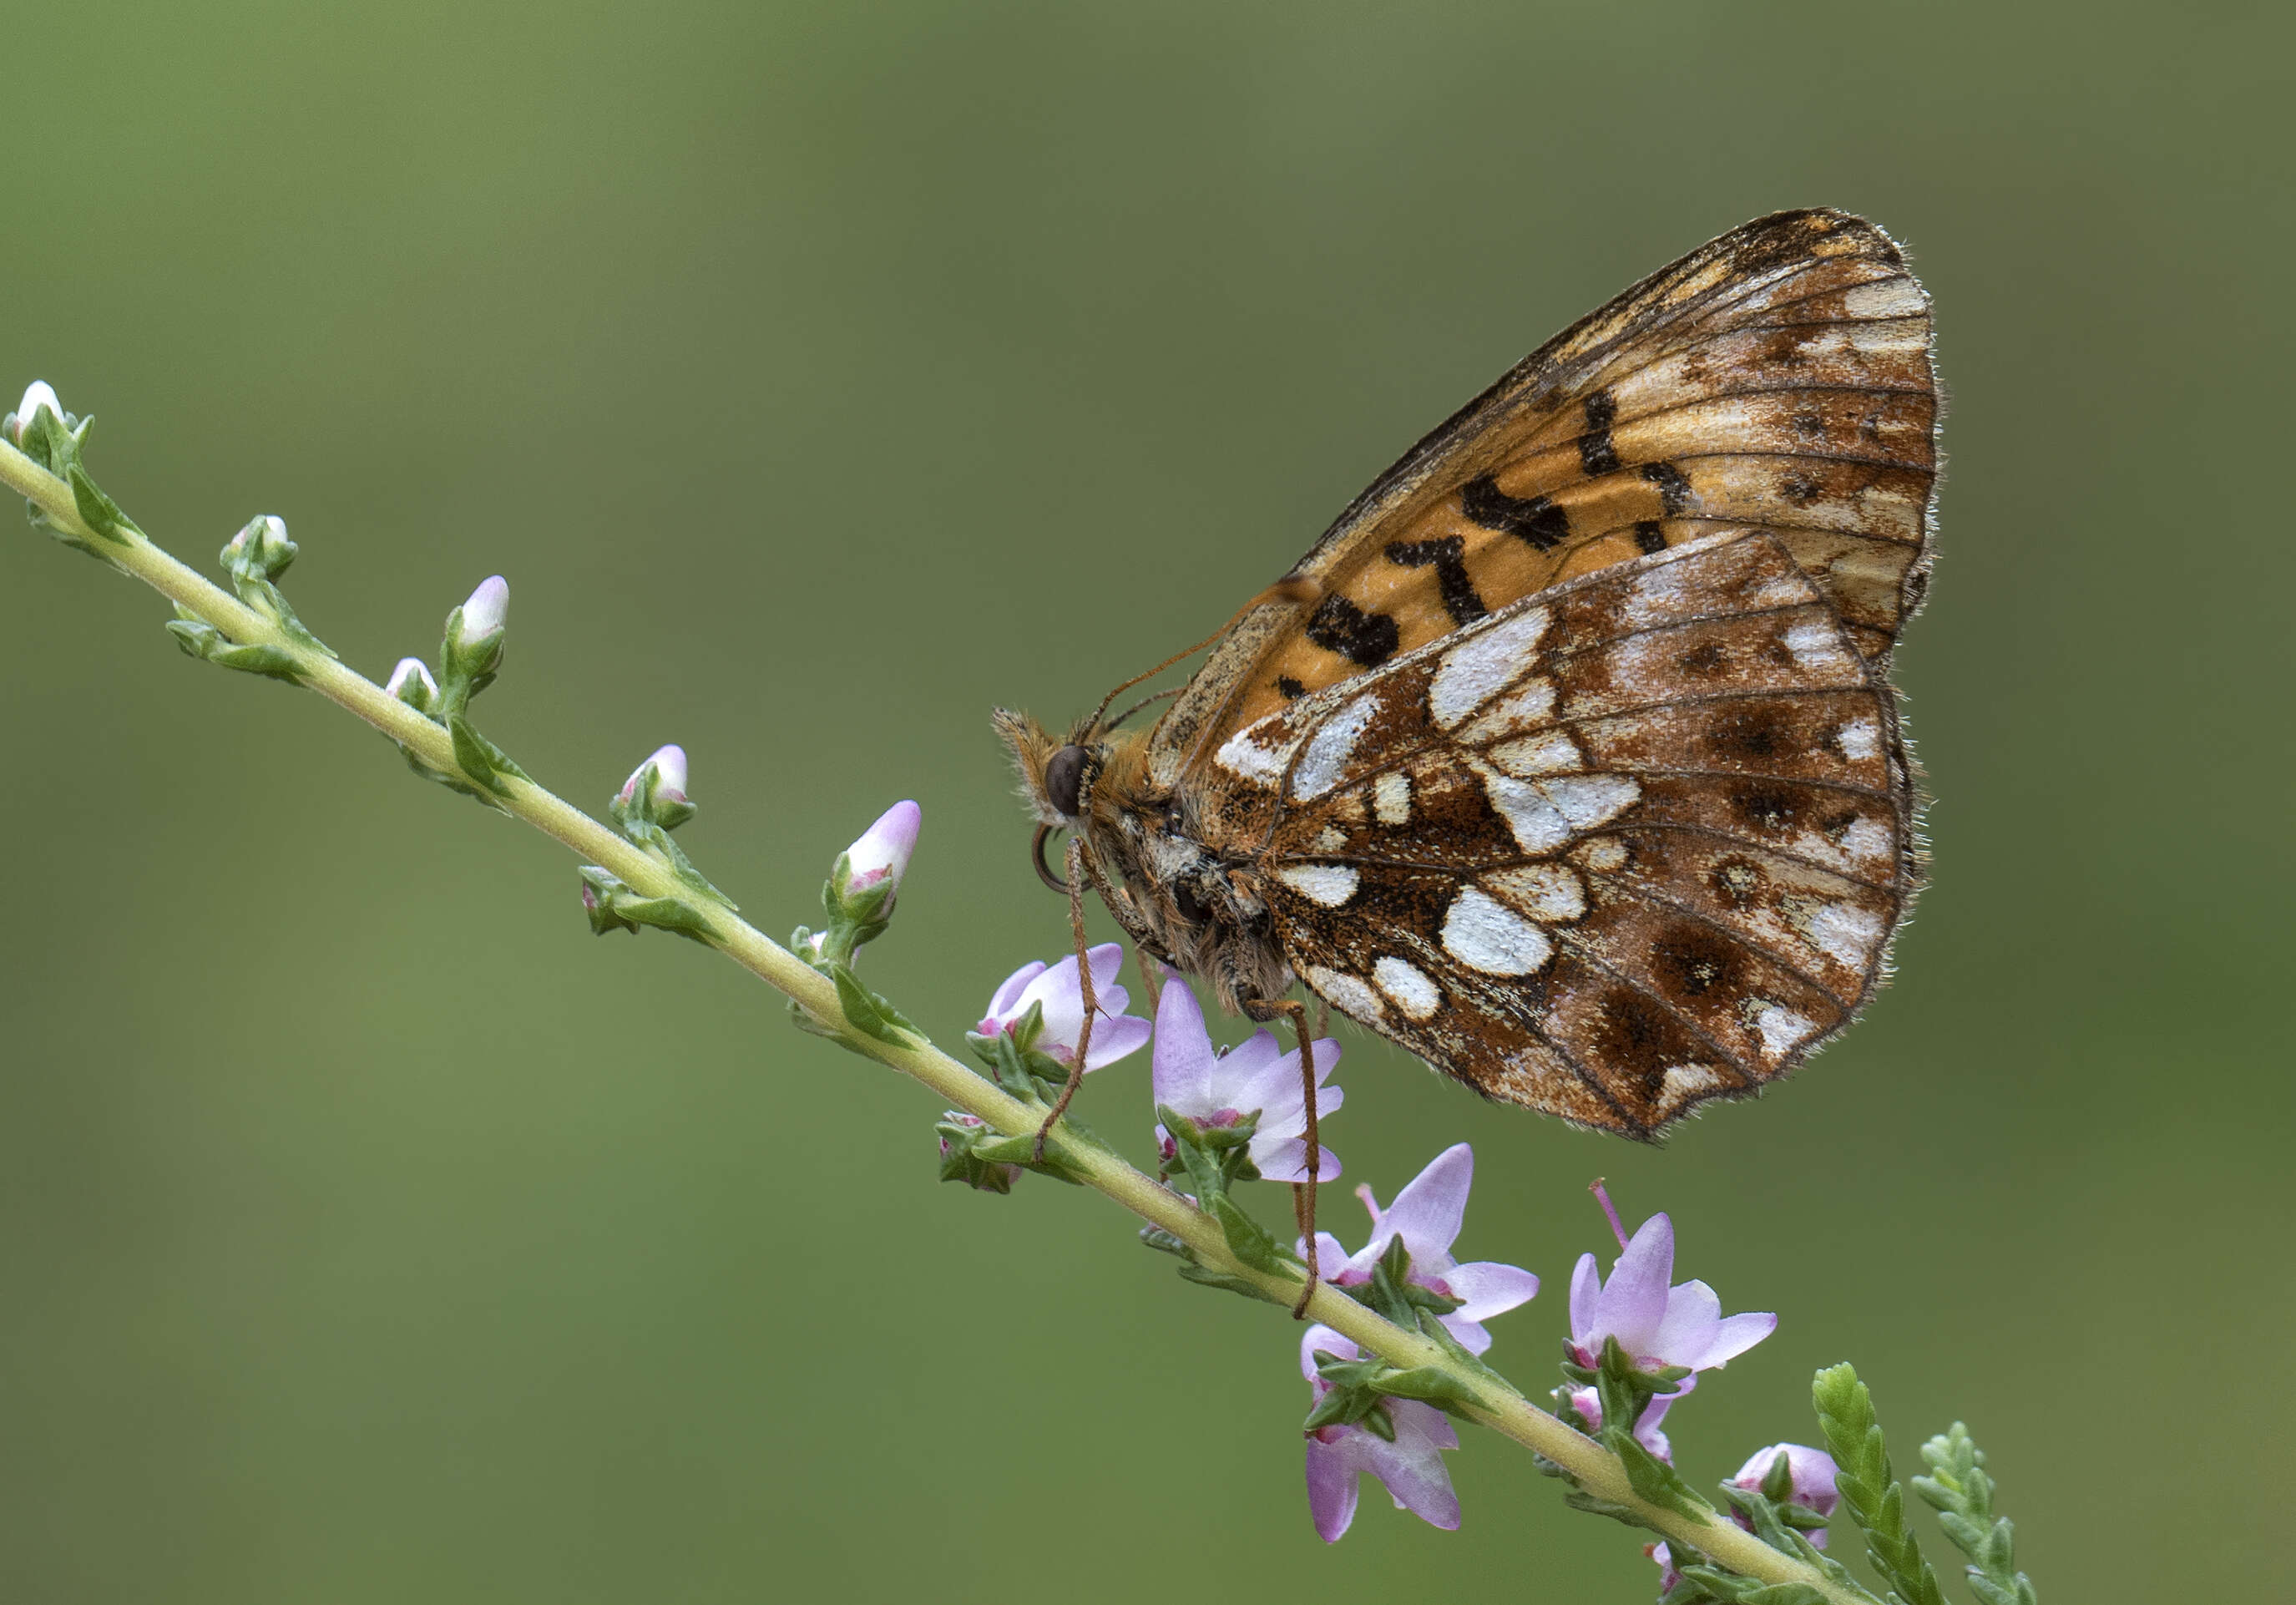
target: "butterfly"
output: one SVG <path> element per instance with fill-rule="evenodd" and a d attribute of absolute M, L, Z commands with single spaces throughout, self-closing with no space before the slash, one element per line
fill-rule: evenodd
<path fill-rule="evenodd" d="M 1481 1093 L 1589 1127 L 1646 1140 L 1706 1100 L 1755 1093 L 1845 1028 L 1873 993 L 1920 877 L 1914 778 L 1888 663 L 1900 629 L 1922 602 L 1931 565 L 1939 401 L 1928 299 L 1884 231 L 1845 212 L 1812 209 L 1756 218 L 1640 282 L 1529 356 L 1379 476 L 1283 579 L 1244 605 L 1152 727 L 1125 730 L 1102 708 L 1058 739 L 1023 713 L 995 714 L 1040 828 L 1070 832 L 1070 857 L 1138 946 L 1259 1020 L 1283 1011 L 1294 984 Z"/>

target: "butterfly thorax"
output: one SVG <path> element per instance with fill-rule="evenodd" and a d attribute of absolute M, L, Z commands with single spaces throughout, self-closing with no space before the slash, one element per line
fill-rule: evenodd
<path fill-rule="evenodd" d="M 1274 930 L 1254 854 L 1206 842 L 1181 793 L 1154 786 L 1148 772 L 1149 739 L 1140 733 L 1078 728 L 1066 743 L 1057 741 L 1025 714 L 999 711 L 996 722 L 1013 757 L 1038 823 L 1071 833 L 1081 844 L 1082 870 L 1129 937 L 1176 970 L 1210 980 L 1225 1008 L 1252 1013 L 1287 992 L 1295 980 Z"/>

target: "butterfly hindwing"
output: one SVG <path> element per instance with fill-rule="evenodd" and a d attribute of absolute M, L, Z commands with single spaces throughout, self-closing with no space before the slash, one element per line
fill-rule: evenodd
<path fill-rule="evenodd" d="M 1749 1091 L 1782 1073 L 1848 1022 L 1878 981 L 1885 946 L 1913 887 L 1910 786 L 1895 737 L 1893 704 L 1825 597 L 1775 535 L 1712 537 L 1539 594 L 1283 710 L 1229 738 L 1208 765 L 1226 811 L 1204 818 L 1218 849 L 1254 857 L 1277 936 L 1294 971 L 1334 1006 L 1489 1095 L 1630 1134 L 1647 1134 L 1706 1098 Z"/>

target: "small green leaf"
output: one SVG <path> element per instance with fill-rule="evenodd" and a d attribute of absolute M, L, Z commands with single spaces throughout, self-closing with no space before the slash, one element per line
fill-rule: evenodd
<path fill-rule="evenodd" d="M 832 965 L 829 971 L 838 991 L 840 1004 L 849 1024 L 862 1033 L 897 1047 L 917 1046 L 918 1033 L 881 999 L 863 986 L 845 965 Z"/>
<path fill-rule="evenodd" d="M 449 714 L 447 725 L 457 765 L 472 781 L 489 791 L 498 793 L 503 789 L 497 770 L 493 761 L 491 745 L 484 741 L 461 713 Z"/>
<path fill-rule="evenodd" d="M 94 534 L 116 543 L 127 544 L 129 536 L 143 533 L 102 490 L 98 488 L 76 459 L 67 464 L 67 476 L 74 495 L 76 506 L 82 521 Z"/>
<path fill-rule="evenodd" d="M 1275 1238 L 1223 1193 L 1209 1200 L 1208 1210 L 1219 1223 L 1230 1250 L 1241 1263 L 1268 1274 L 1292 1274 Z"/>

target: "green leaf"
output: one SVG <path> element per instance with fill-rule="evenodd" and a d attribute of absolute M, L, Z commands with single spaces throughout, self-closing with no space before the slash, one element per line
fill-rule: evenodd
<path fill-rule="evenodd" d="M 1268 1232 L 1223 1193 L 1209 1199 L 1208 1211 L 1218 1222 L 1231 1251 L 1242 1263 L 1270 1274 L 1293 1274 L 1275 1239 Z"/>
<path fill-rule="evenodd" d="M 1870 1393 L 1848 1363 L 1822 1370 L 1813 1380 L 1813 1401 L 1830 1450 L 1843 1474 L 1836 1479 L 1843 1507 L 1864 1535 L 1871 1563 L 1906 1605 L 1945 1605 L 1937 1580 L 1903 1519 L 1902 1490 L 1890 1467 L 1884 1436 L 1875 1420 Z"/>
<path fill-rule="evenodd" d="M 503 790 L 498 771 L 493 760 L 494 751 L 490 744 L 484 741 L 461 713 L 449 714 L 447 725 L 457 765 L 468 778 L 488 791 L 499 793 Z"/>
<path fill-rule="evenodd" d="M 115 543 L 127 544 L 129 535 L 143 533 L 111 498 L 98 488 L 76 459 L 67 464 L 67 475 L 81 520 L 94 533 Z"/>
<path fill-rule="evenodd" d="M 626 896 L 616 901 L 613 910 L 624 919 L 636 924 L 695 936 L 705 935 L 710 928 L 706 918 L 692 906 L 676 899 Z"/>
<path fill-rule="evenodd" d="M 1647 1502 L 1693 1518 L 1702 1518 L 1712 1513 L 1712 1506 L 1697 1494 L 1673 1468 L 1652 1454 L 1624 1427 L 1606 1427 L 1597 1439 L 1620 1459 L 1634 1493 Z"/>
<path fill-rule="evenodd" d="M 1380 1377 L 1374 1384 L 1382 1394 L 1431 1403 L 1450 1414 L 1467 1418 L 1470 1408 L 1485 1406 L 1485 1400 L 1463 1380 L 1447 1370 L 1432 1365 L 1390 1371 Z"/>
<path fill-rule="evenodd" d="M 837 988 L 840 1008 L 849 1024 L 864 1034 L 899 1048 L 918 1046 L 922 1035 L 883 1000 L 862 986 L 849 967 L 840 964 L 830 967 L 830 975 Z"/>

